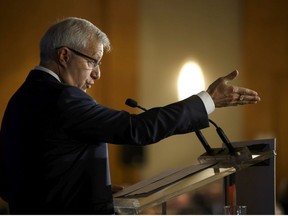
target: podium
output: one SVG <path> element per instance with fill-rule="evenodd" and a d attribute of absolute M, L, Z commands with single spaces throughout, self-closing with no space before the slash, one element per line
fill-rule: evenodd
<path fill-rule="evenodd" d="M 231 179 L 236 178 L 237 197 L 234 199 L 241 199 L 241 202 L 248 206 L 248 214 L 275 214 L 275 156 L 275 139 L 266 139 L 264 140 L 259 140 L 239 142 L 232 143 L 236 150 L 233 154 L 229 153 L 226 148 L 214 149 L 215 154 L 209 154 L 205 153 L 198 157 L 199 164 L 194 164 L 174 169 L 167 170 L 157 175 L 139 182 L 124 189 L 114 194 L 114 206 L 116 214 L 141 214 L 144 210 L 161 205 L 162 207 L 162 214 L 166 214 L 166 202 L 185 193 L 193 191 L 208 184 L 221 179 L 224 179 L 224 190 L 225 202 L 222 206 L 235 202 L 228 194 L 228 187 L 231 186 Z M 256 176 L 262 180 L 258 182 L 259 188 L 255 188 L 244 181 L 255 177 Z M 263 193 L 267 193 L 266 189 L 268 189 L 269 196 L 267 200 L 258 202 L 263 197 Z M 252 205 L 255 205 L 256 200 L 261 209 L 253 209 Z M 242 170 L 249 172 L 244 174 L 244 179 L 242 176 Z M 263 205 L 269 209 L 263 210 Z"/>

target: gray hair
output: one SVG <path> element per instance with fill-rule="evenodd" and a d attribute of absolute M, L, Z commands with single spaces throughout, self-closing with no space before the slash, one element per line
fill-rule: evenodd
<path fill-rule="evenodd" d="M 62 20 L 51 26 L 47 31 L 43 37 L 40 42 L 40 57 L 41 61 L 46 62 L 52 61 L 55 54 L 55 49 L 65 46 L 78 50 L 82 50 L 86 48 L 91 40 L 96 39 L 97 42 L 102 43 L 105 51 L 110 51 L 110 43 L 107 35 L 94 25 L 90 22 L 84 19 L 74 17 L 70 17 Z"/>

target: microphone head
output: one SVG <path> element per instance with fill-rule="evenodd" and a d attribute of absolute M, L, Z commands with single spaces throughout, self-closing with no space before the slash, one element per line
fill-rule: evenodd
<path fill-rule="evenodd" d="M 134 100 L 130 98 L 126 99 L 126 100 L 125 104 L 129 106 L 134 108 L 138 106 L 138 103 Z"/>

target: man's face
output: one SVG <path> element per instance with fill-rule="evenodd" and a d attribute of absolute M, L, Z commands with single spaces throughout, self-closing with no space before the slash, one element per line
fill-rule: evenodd
<path fill-rule="evenodd" d="M 59 74 L 60 79 L 64 82 L 73 86 L 77 87 L 86 92 L 87 89 L 91 87 L 94 83 L 94 81 L 99 79 L 101 75 L 100 66 L 100 62 L 102 58 L 103 54 L 103 44 L 96 43 L 92 43 L 86 50 L 77 50 L 67 47 L 62 47 L 60 51 L 63 55 L 60 54 L 60 60 L 62 57 L 65 61 L 65 70 L 61 71 Z"/>

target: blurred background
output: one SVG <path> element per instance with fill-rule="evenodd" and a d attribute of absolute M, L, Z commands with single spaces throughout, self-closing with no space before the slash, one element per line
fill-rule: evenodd
<path fill-rule="evenodd" d="M 3 116 L 8 100 L 25 79 L 30 70 L 39 64 L 39 41 L 49 26 L 59 19 L 70 16 L 75 16 L 88 19 L 105 32 L 111 40 L 112 52 L 104 55 L 101 69 L 102 77 L 89 92 L 98 102 L 110 107 L 135 113 L 142 112 L 125 106 L 125 100 L 129 97 L 137 100 L 140 105 L 146 108 L 165 105 L 180 99 L 179 92 L 193 94 L 205 89 L 216 79 L 236 69 L 240 72 L 240 76 L 231 83 L 251 88 L 259 92 L 262 100 L 259 104 L 218 109 L 210 116 L 224 130 L 231 141 L 239 141 L 270 138 L 277 138 L 277 166 L 276 179 L 277 197 L 282 196 L 288 175 L 287 169 L 288 111 L 287 91 L 288 75 L 288 0 L 217 0 L 59 0 L 0 0 L 0 45 L 1 49 L 0 66 L 0 122 Z M 156 144 L 137 149 L 109 144 L 112 181 L 114 184 L 129 185 L 167 169 L 197 163 L 197 157 L 205 151 L 193 133 L 168 138 Z M 221 141 L 216 134 L 214 127 L 202 130 L 211 147 L 221 147 Z M 196 89 L 190 88 L 197 85 Z"/>

